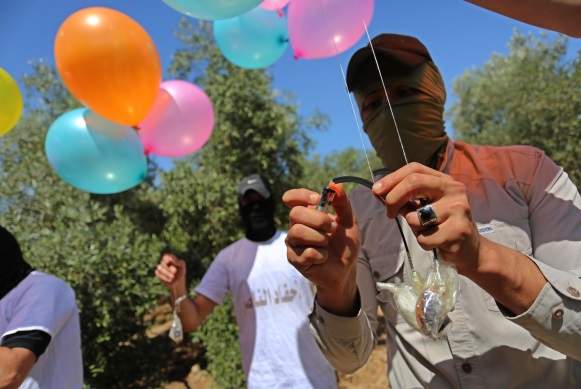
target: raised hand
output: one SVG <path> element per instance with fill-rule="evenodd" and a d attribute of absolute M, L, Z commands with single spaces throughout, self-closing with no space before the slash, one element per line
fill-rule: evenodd
<path fill-rule="evenodd" d="M 164 254 L 154 273 L 160 281 L 173 291 L 177 288 L 181 288 L 185 289 L 186 284 L 185 280 L 186 276 L 186 264 L 184 260 L 178 259 L 174 254 Z"/>
<path fill-rule="evenodd" d="M 358 225 L 343 187 L 339 184 L 333 203 L 335 215 L 325 214 L 314 209 L 319 199 L 319 194 L 305 189 L 295 189 L 287 191 L 283 196 L 283 202 L 291 208 L 289 215 L 290 221 L 290 229 L 286 240 L 288 260 L 299 272 L 316 285 L 318 294 L 317 298 L 319 303 L 329 311 L 339 314 L 351 315 L 356 308 L 355 303 L 357 290 L 355 281 L 357 260 L 360 248 L 360 238 Z"/>

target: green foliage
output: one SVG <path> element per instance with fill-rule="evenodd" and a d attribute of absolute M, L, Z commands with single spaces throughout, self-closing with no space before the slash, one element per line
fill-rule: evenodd
<path fill-rule="evenodd" d="M 458 97 L 457 102 L 453 103 L 448 113 L 457 139 L 474 143 L 498 145 L 519 144 L 533 145 L 543 150 L 569 173 L 572 180 L 580 187 L 581 181 L 581 52 L 573 59 L 566 59 L 568 37 L 560 36 L 551 42 L 543 35 L 540 39 L 515 33 L 508 46 L 510 50 L 508 55 L 495 55 L 480 68 L 470 69 L 453 82 L 453 91 Z"/>

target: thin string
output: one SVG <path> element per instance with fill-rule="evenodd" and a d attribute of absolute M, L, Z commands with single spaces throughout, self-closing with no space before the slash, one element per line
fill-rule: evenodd
<path fill-rule="evenodd" d="M 331 36 L 336 55 L 342 75 L 346 90 L 351 106 L 357 128 L 363 147 L 364 152 L 370 173 L 371 177 L 371 182 L 374 183 L 375 179 L 365 147 L 361 128 L 355 107 L 348 86 L 345 72 L 339 58 L 339 54 L 329 20 L 324 8 L 319 1 L 319 5 L 323 12 L 330 35 Z M 367 24 L 360 6 L 359 1 L 356 1 L 359 12 L 372 53 L 385 95 L 396 131 L 396 132 L 404 158 L 405 164 L 408 165 L 408 160 L 399 129 L 395 117 L 380 67 L 369 33 Z M 413 273 L 415 271 L 408 246 L 400 223 L 398 217 L 395 218 L 405 248 L 408 262 Z M 436 254 L 435 249 L 433 254 Z"/>
<path fill-rule="evenodd" d="M 408 161 L 406 153 L 400 133 L 395 117 L 389 97 L 382 74 L 380 68 L 373 44 L 372 44 L 367 25 L 362 15 L 361 8 L 358 0 L 356 2 L 359 9 L 362 20 L 368 40 L 372 53 L 378 72 L 381 82 L 388 104 L 390 111 L 394 124 L 398 138 L 403 154 L 406 166 L 408 163 Z"/>
<path fill-rule="evenodd" d="M 360 139 L 363 149 L 367 164 L 370 174 L 372 182 L 375 182 L 374 179 L 373 171 L 370 164 L 370 160 L 366 150 L 365 145 L 364 138 L 362 134 L 362 130 L 359 124 L 359 122 L 353 99 L 350 95 L 346 79 L 346 75 L 343 67 L 339 59 L 339 52 L 335 41 L 333 32 L 326 12 L 324 7 L 320 7 L 324 15 L 331 39 L 335 50 L 336 56 L 341 72 L 345 87 L 350 103 L 352 111 L 357 128 Z M 360 9 L 360 14 L 365 25 L 363 17 Z M 321 6 L 320 1 L 318 6 Z"/>

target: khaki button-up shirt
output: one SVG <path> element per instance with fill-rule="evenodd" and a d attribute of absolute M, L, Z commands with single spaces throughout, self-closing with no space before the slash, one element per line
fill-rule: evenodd
<path fill-rule="evenodd" d="M 548 282 L 528 311 L 516 317 L 496 303 L 491 296 L 466 277 L 460 276 L 460 289 L 455 309 L 449 316 L 454 325 L 445 337 L 435 341 L 423 336 L 409 326 L 390 304 L 377 301 L 376 281 L 401 283 L 409 270 L 405 264 L 406 254 L 396 223 L 385 216 L 385 210 L 367 188 L 358 187 L 350 195 L 353 208 L 360 225 L 362 245 L 357 272 L 357 281 L 363 310 L 357 317 L 339 317 L 327 312 L 316 303 L 310 316 L 311 329 L 327 357 L 339 371 L 353 372 L 365 363 L 375 343 L 378 304 L 384 313 L 387 328 L 388 378 L 392 388 L 581 388 L 581 198 L 576 188 L 563 170 L 537 149 L 524 146 L 497 147 L 479 146 L 449 141 L 442 170 L 466 185 L 471 208 L 481 234 L 491 240 L 526 254 L 538 265 Z M 425 275 L 431 264 L 431 256 L 418 245 L 411 231 L 404 221 L 403 226 L 415 268 Z"/>

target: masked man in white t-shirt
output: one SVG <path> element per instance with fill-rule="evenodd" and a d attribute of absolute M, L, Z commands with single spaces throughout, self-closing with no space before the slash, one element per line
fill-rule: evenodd
<path fill-rule="evenodd" d="M 228 292 L 232 295 L 239 331 L 243 366 L 248 387 L 252 389 L 261 388 L 270 389 L 275 387 L 332 389 L 338 387 L 335 371 L 322 354 L 309 330 L 307 316 L 312 305 L 313 295 L 311 284 L 287 261 L 285 240 L 287 233 L 276 228 L 274 217 L 276 204 L 270 184 L 263 175 L 254 174 L 242 179 L 237 192 L 240 212 L 246 236 L 222 250 L 213 261 L 200 283 L 195 287 L 196 297 L 189 299 L 186 283 L 186 263 L 170 254 L 164 255 L 156 270 L 157 277 L 169 288 L 173 301 L 178 301 L 179 307 L 178 312 L 185 332 L 195 331 L 216 305 L 223 302 Z"/>
<path fill-rule="evenodd" d="M 59 278 L 34 270 L 23 258 L 19 244 L 12 234 L 0 225 L 0 388 L 41 388 L 80 389 L 83 385 L 83 374 L 79 317 L 74 292 L 71 287 Z"/>

